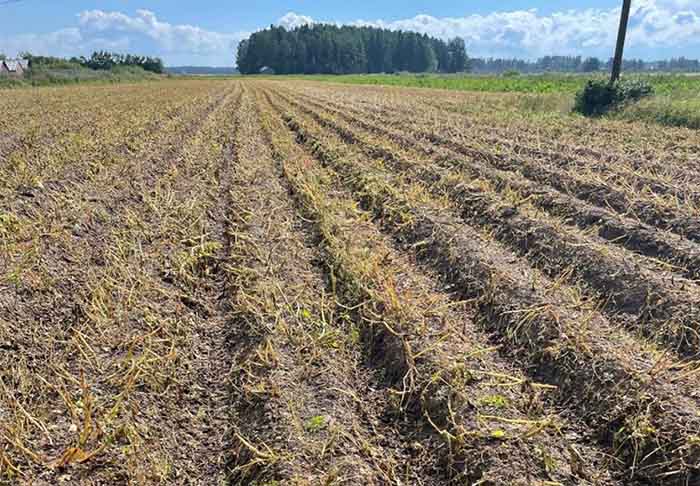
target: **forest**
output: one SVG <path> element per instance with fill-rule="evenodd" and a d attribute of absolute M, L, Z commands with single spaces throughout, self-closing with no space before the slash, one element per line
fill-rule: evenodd
<path fill-rule="evenodd" d="M 254 33 L 250 38 L 240 43 L 237 55 L 237 65 L 242 74 L 255 74 L 265 70 L 272 70 L 278 74 L 349 74 L 399 72 L 438 72 L 453 73 L 467 71 L 468 61 L 464 40 L 457 38 L 445 41 L 414 32 L 394 31 L 370 27 L 338 26 L 326 24 L 304 25 L 291 30 L 276 26 Z"/>

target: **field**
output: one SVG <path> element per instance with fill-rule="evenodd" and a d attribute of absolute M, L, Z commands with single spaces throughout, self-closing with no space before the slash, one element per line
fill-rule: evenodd
<path fill-rule="evenodd" d="M 13 105 L 0 116 L 0 484 L 405 485 L 700 485 L 700 136 L 696 131 L 609 119 L 592 120 L 524 109 L 529 95 L 332 84 L 299 80 L 240 79 L 167 81 L 115 86 L 81 86 L 12 91 Z"/>
<path fill-rule="evenodd" d="M 387 75 L 289 76 L 289 79 L 302 79 L 344 84 L 408 87 L 491 93 L 523 93 L 522 98 L 516 98 L 518 110 L 542 114 L 571 114 L 575 94 L 583 88 L 589 79 L 605 79 L 605 74 L 555 74 L 510 76 L 498 75 L 458 75 L 414 74 Z M 635 103 L 614 111 L 608 117 L 630 121 L 641 121 L 664 125 L 700 129 L 700 76 L 689 74 L 639 74 L 633 73 L 626 76 L 632 79 L 645 81 L 652 86 L 656 95 L 639 103 Z"/>
<path fill-rule="evenodd" d="M 563 74 L 554 73 L 538 75 L 472 75 L 468 74 L 446 75 L 442 74 L 350 75 L 334 75 L 288 76 L 292 78 L 347 84 L 394 86 L 421 88 L 443 89 L 465 91 L 534 93 L 564 93 L 573 94 L 582 88 L 589 78 L 606 79 L 608 74 Z M 632 74 L 625 75 L 634 79 L 642 79 L 649 82 L 658 93 L 666 95 L 685 92 L 697 93 L 700 88 L 700 76 L 680 74 Z"/>

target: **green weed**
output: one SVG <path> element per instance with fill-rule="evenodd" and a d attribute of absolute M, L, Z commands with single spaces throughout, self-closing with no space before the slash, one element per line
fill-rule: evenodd
<path fill-rule="evenodd" d="M 326 428 L 327 424 L 326 418 L 320 415 L 319 416 L 315 416 L 311 418 L 306 422 L 304 427 L 306 431 L 312 433 L 316 433 Z"/>

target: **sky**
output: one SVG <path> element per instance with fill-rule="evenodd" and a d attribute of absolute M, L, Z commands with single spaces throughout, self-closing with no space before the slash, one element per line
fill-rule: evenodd
<path fill-rule="evenodd" d="M 0 52 L 12 56 L 25 51 L 38 55 L 71 56 L 88 55 L 95 50 L 106 50 L 162 57 L 167 65 L 234 66 L 236 45 L 253 32 L 275 23 L 289 28 L 312 22 L 379 26 L 394 29 L 414 30 L 446 39 L 458 36 L 464 38 L 470 57 L 516 57 L 532 59 L 545 55 L 572 55 L 610 57 L 614 48 L 622 0 L 514 0 L 457 2 L 453 0 L 433 0 L 429 2 L 413 0 L 354 0 L 350 1 L 312 0 L 197 0 L 112 0 L 94 1 L 72 0 L 0 0 Z M 700 0 L 633 0 L 626 56 L 650 60 L 678 56 L 700 58 Z"/>

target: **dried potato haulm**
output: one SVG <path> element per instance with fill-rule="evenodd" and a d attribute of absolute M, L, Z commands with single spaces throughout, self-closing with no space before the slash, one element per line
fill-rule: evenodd
<path fill-rule="evenodd" d="M 212 225 L 205 216 L 217 203 L 213 174 L 225 152 L 217 140 L 227 132 L 228 120 L 239 104 L 240 86 L 203 83 L 194 94 L 185 88 L 175 103 L 181 105 L 172 119 L 130 150 L 106 152 L 104 138 L 97 139 L 78 156 L 59 160 L 47 169 L 61 177 L 9 192 L 2 202 L 1 230 L 0 365 L 2 385 L 0 396 L 0 445 L 3 480 L 86 483 L 154 483 L 172 478 L 195 479 L 222 473 L 223 433 L 208 432 L 226 427 L 225 392 L 212 389 L 212 381 L 225 381 L 226 362 L 224 332 L 216 329 L 217 299 L 208 288 L 213 276 L 196 271 L 205 261 L 200 253 Z M 152 118 L 170 111 L 154 86 L 140 97 L 141 110 Z M 115 112 L 113 123 L 129 123 L 130 116 Z M 5 164 L 3 181 L 13 180 L 14 168 Z"/>
<path fill-rule="evenodd" d="M 692 361 L 688 362 L 626 332 L 599 313 L 600 303 L 582 297 L 582 289 L 565 285 L 566 274 L 552 281 L 492 241 L 496 235 L 493 230 L 481 234 L 460 222 L 459 211 L 442 197 L 432 198 L 422 184 L 401 181 L 410 178 L 410 173 L 393 165 L 390 157 L 371 158 L 364 153 L 361 145 L 342 136 L 297 109 L 286 110 L 280 96 L 275 106 L 299 139 L 324 162 L 342 173 L 362 203 L 402 241 L 433 262 L 451 284 L 461 287 L 465 297 L 478 299 L 486 331 L 496 331 L 508 344 L 504 347 L 529 363 L 535 377 L 545 376 L 560 387 L 563 403 L 568 404 L 576 397 L 578 412 L 604 437 L 612 427 L 618 434 L 606 439 L 631 469 L 663 474 L 664 467 L 674 464 L 673 474 L 692 478 L 697 459 L 693 436 L 698 427 L 696 406 L 696 385 L 685 380 L 695 375 Z M 656 383 L 657 372 L 667 378 Z M 666 424 L 653 425 L 649 420 L 660 420 Z M 649 462 L 640 466 L 640 457 Z M 649 383 L 650 373 L 656 379 Z M 653 393 L 649 387 L 658 387 Z"/>
<path fill-rule="evenodd" d="M 16 94 L 16 105 L 0 121 L 0 484 L 457 485 L 686 485 L 700 482 L 700 230 L 697 134 L 667 127 L 645 137 L 644 126 L 601 120 L 584 127 L 564 117 L 532 118 L 517 111 L 508 96 L 246 79 L 242 80 L 174 80 L 138 85 L 50 88 Z"/>

